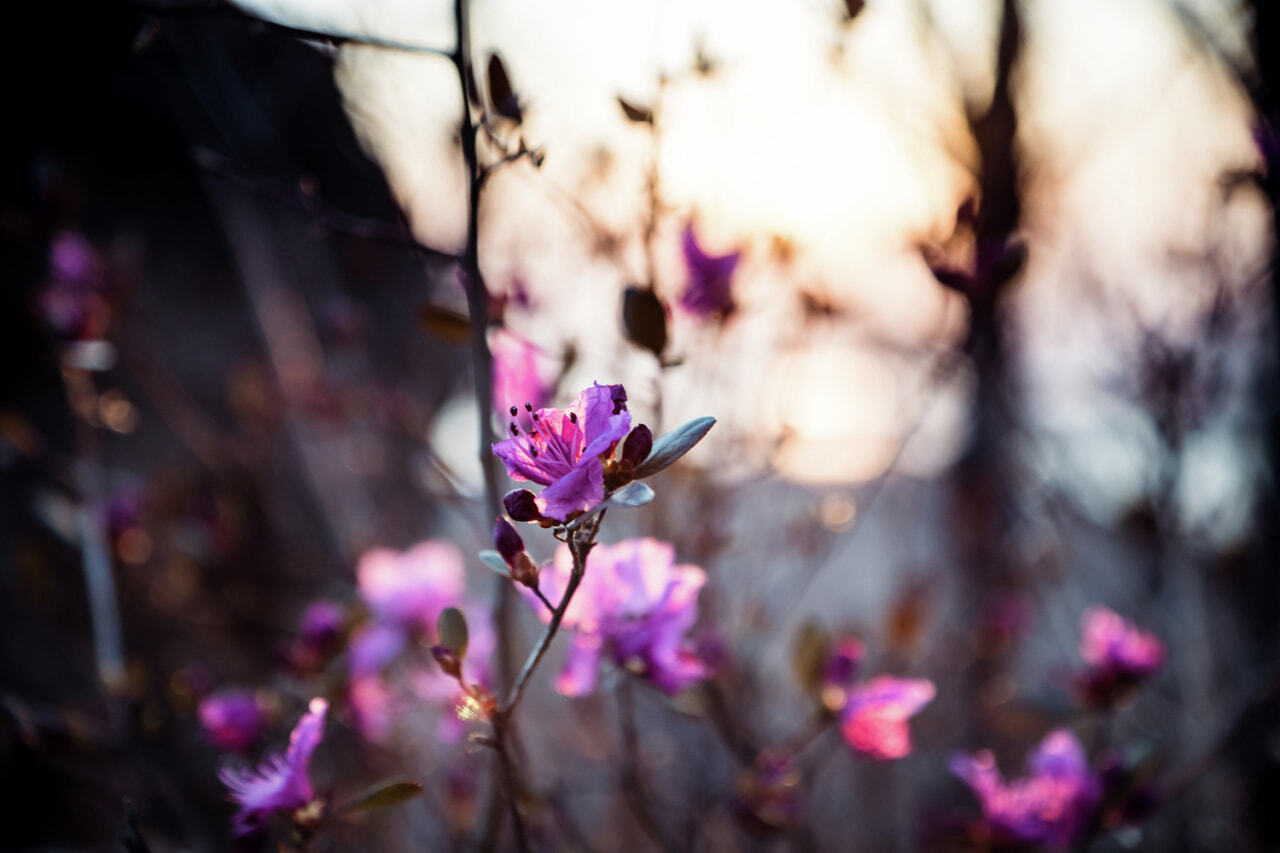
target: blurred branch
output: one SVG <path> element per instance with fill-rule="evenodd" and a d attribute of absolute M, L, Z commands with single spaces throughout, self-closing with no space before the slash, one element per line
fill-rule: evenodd
<path fill-rule="evenodd" d="M 620 772 L 622 789 L 628 803 L 643 829 L 659 847 L 667 851 L 683 849 L 681 845 L 669 838 L 652 808 L 652 799 L 647 790 L 641 772 L 636 722 L 635 699 L 631 680 L 623 676 L 615 692 L 621 744 L 621 763 Z"/>
<path fill-rule="evenodd" d="M 193 16 L 208 15 L 240 20 L 246 23 L 264 27 L 303 39 L 335 45 L 353 44 L 377 47 L 408 53 L 432 55 L 451 59 L 454 53 L 447 49 L 432 46 L 420 45 L 368 35 L 329 30 L 321 31 L 298 27 L 254 15 L 251 11 L 224 0 L 130 0 L 131 4 L 137 8 L 161 17 Z"/>
<path fill-rule="evenodd" d="M 431 260 L 447 263 L 458 263 L 462 260 L 457 254 L 427 246 L 420 241 L 403 225 L 355 215 L 336 208 L 306 189 L 250 171 L 231 158 L 208 149 L 197 148 L 192 155 L 198 167 L 227 180 L 236 186 L 258 197 L 276 202 L 307 214 L 313 222 L 328 230 L 351 235 L 396 247 L 414 250 Z"/>

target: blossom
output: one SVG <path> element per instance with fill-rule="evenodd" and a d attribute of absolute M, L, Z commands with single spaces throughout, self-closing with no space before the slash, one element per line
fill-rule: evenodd
<path fill-rule="evenodd" d="M 898 759 L 910 754 L 912 746 L 908 721 L 936 696 L 935 684 L 926 679 L 903 679 L 888 675 L 882 675 L 848 689 L 843 707 L 839 711 L 841 731 L 847 743 L 857 751 L 875 759 Z"/>
<path fill-rule="evenodd" d="M 272 815 L 296 811 L 312 803 L 316 796 L 307 772 L 312 754 L 321 740 L 328 704 L 322 697 L 310 701 L 308 712 L 303 715 L 291 733 L 288 749 L 283 755 L 276 754 L 269 757 L 253 770 L 224 767 L 219 771 L 219 778 L 228 788 L 232 800 L 240 805 L 234 821 L 235 835 L 242 837 L 258 831 Z"/>
<path fill-rule="evenodd" d="M 239 752 L 247 751 L 256 745 L 261 735 L 265 720 L 263 712 L 252 692 L 245 690 L 227 690 L 207 696 L 198 705 L 197 716 L 210 742 L 220 750 Z"/>
<path fill-rule="evenodd" d="M 563 521 L 575 512 L 586 511 L 604 498 L 604 461 L 630 430 L 631 420 L 626 405 L 626 394 L 621 385 L 606 386 L 595 383 L 580 393 L 569 409 L 542 408 L 531 412 L 530 427 L 524 431 L 514 420 L 510 426 L 512 437 L 493 445 L 493 451 L 505 464 L 509 475 L 516 480 L 530 481 L 546 487 L 536 499 L 537 510 L 547 518 Z"/>
<path fill-rule="evenodd" d="M 718 256 L 708 255 L 699 245 L 692 224 L 688 224 L 683 232 L 682 249 L 688 276 L 688 282 L 680 300 L 682 307 L 694 316 L 701 318 L 725 317 L 733 311 L 734 305 L 731 292 L 732 278 L 740 258 L 739 252 Z"/>
<path fill-rule="evenodd" d="M 1058 729 L 1049 733 L 1027 760 L 1028 776 L 1007 783 L 1002 779 L 991 751 L 984 750 L 972 755 L 957 754 L 950 762 L 951 771 L 970 786 L 981 804 L 987 830 L 994 842 L 1008 844 L 1042 844 L 1057 848 L 1070 844 L 1089 817 L 1100 796 L 1100 782 L 1089 767 L 1082 745 L 1070 730 Z"/>
<path fill-rule="evenodd" d="M 490 335 L 490 345 L 492 356 L 492 392 L 495 411 L 503 412 L 511 406 L 520 406 L 527 402 L 534 408 L 540 408 L 548 402 L 555 384 L 548 378 L 546 366 L 547 354 L 543 349 L 502 326 Z"/>
<path fill-rule="evenodd" d="M 687 634 L 697 620 L 697 597 L 706 580 L 705 571 L 694 565 L 676 565 L 673 545 L 649 538 L 627 540 L 611 546 L 598 545 L 590 552 L 583 581 L 565 612 L 563 626 L 576 634 L 556 683 L 558 691 L 569 696 L 587 695 L 594 688 L 598 664 L 606 657 L 646 678 L 669 695 L 705 678 L 708 673 Z M 560 546 L 551 565 L 542 572 L 543 591 L 554 601 L 560 599 L 572 573 L 573 559 L 567 546 Z M 551 617 L 531 593 L 524 593 L 546 621 Z"/>
<path fill-rule="evenodd" d="M 1162 644 L 1154 635 L 1141 631 L 1118 614 L 1104 607 L 1094 605 L 1084 612 L 1081 622 L 1080 654 L 1089 668 L 1078 679 L 1078 687 L 1086 700 L 1093 704 L 1106 705 L 1111 703 L 1137 684 L 1156 673 L 1162 667 L 1165 652 Z"/>
<path fill-rule="evenodd" d="M 406 629 L 432 630 L 441 611 L 456 602 L 462 595 L 465 583 L 464 564 L 460 553 L 454 545 L 445 541 L 427 540 L 401 553 L 385 548 L 373 548 L 361 556 L 357 568 L 357 578 L 360 594 L 379 624 L 396 626 Z"/>

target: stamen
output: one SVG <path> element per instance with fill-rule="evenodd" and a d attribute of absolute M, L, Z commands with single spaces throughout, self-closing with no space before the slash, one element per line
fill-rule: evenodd
<path fill-rule="evenodd" d="M 516 423 L 512 422 L 509 427 L 511 433 L 513 437 L 519 435 L 519 429 Z"/>
<path fill-rule="evenodd" d="M 527 412 L 532 412 L 533 408 L 531 403 L 527 401 L 524 405 L 524 406 Z"/>
<path fill-rule="evenodd" d="M 578 420 L 577 414 L 574 412 L 569 412 L 569 418 L 572 423 L 576 424 Z"/>
<path fill-rule="evenodd" d="M 535 458 L 539 455 L 536 447 L 531 445 L 529 449 L 529 454 L 530 452 L 531 457 Z"/>
<path fill-rule="evenodd" d="M 509 410 L 510 416 L 514 418 L 518 413 L 518 406 L 512 405 Z"/>

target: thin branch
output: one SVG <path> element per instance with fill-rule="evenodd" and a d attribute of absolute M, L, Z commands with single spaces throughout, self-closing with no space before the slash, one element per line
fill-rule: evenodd
<path fill-rule="evenodd" d="M 536 587 L 532 587 L 533 591 L 540 601 L 545 605 L 549 612 L 555 613 L 556 608 L 539 588 L 535 586 Z"/>
<path fill-rule="evenodd" d="M 646 790 L 640 770 L 639 754 L 634 695 L 630 679 L 623 677 L 615 692 L 617 703 L 621 745 L 621 785 L 627 801 L 643 829 L 658 846 L 665 850 L 678 850 L 681 846 L 669 839 L 651 807 L 651 798 Z"/>
<path fill-rule="evenodd" d="M 588 537 L 571 536 L 568 544 L 573 558 L 573 567 L 564 593 L 559 604 L 553 609 L 551 618 L 534 648 L 529 654 L 506 699 L 495 714 L 497 718 L 505 721 L 520 702 L 530 679 L 558 631 L 568 607 L 584 576 L 587 555 L 594 545 L 594 541 L 599 525 L 598 521 L 592 528 Z"/>
<path fill-rule="evenodd" d="M 232 158 L 204 148 L 196 148 L 192 157 L 199 167 L 228 181 L 254 195 L 301 211 L 309 215 L 314 223 L 330 231 L 342 233 L 421 253 L 428 259 L 445 263 L 458 263 L 462 260 L 457 254 L 427 246 L 420 241 L 403 225 L 376 219 L 358 216 L 337 208 L 322 199 L 291 184 L 249 171 Z"/>

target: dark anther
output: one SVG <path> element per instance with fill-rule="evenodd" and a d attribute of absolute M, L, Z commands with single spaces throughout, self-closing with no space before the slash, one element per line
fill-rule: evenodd
<path fill-rule="evenodd" d="M 513 437 L 519 435 L 519 429 L 517 425 L 513 421 L 509 427 L 511 433 Z"/>
<path fill-rule="evenodd" d="M 527 401 L 524 405 L 524 406 L 527 412 L 532 412 L 533 408 L 531 403 Z"/>
<path fill-rule="evenodd" d="M 516 417 L 518 413 L 518 406 L 512 405 L 509 410 L 510 416 L 512 417 Z"/>
<path fill-rule="evenodd" d="M 530 446 L 529 452 L 531 457 L 536 458 L 538 454 L 536 447 Z"/>
<path fill-rule="evenodd" d="M 576 424 L 578 419 L 576 412 L 569 412 L 569 418 L 571 422 Z"/>

